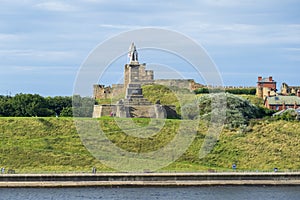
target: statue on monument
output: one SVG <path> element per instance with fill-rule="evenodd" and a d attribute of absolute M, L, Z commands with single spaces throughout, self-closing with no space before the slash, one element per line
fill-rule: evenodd
<path fill-rule="evenodd" d="M 136 45 L 135 47 L 134 43 L 132 43 L 129 49 L 129 53 L 130 63 L 134 62 L 138 62 L 138 54 L 136 49 Z"/>

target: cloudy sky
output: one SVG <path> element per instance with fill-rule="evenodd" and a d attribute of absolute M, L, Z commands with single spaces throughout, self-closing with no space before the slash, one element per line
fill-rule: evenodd
<path fill-rule="evenodd" d="M 246 0 L 242 1 L 232 0 L 199 0 L 181 1 L 177 0 L 163 1 L 154 0 L 150 1 L 142 0 L 138 1 L 132 0 L 67 0 L 63 1 L 5 0 L 0 0 L 0 94 L 4 95 L 20 93 L 37 93 L 44 96 L 71 95 L 78 70 L 91 51 L 99 44 L 108 39 L 123 32 L 147 27 L 162 28 L 179 32 L 193 39 L 205 49 L 220 71 L 225 85 L 238 85 L 252 86 L 256 84 L 256 80 L 258 75 L 267 76 L 272 75 L 277 82 L 279 87 L 282 82 L 286 82 L 290 85 L 300 85 L 299 75 L 300 59 L 300 2 L 296 0 Z M 105 81 L 105 83 L 112 83 L 121 77 L 115 77 Z M 140 51 L 141 58 L 148 60 Z M 119 71 L 123 71 L 122 64 Z"/>

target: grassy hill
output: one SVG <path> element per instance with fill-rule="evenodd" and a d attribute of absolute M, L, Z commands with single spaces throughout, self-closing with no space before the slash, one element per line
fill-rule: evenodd
<path fill-rule="evenodd" d="M 207 128 L 205 122 L 201 122 L 197 128 L 197 134 L 196 138 L 186 153 L 181 156 L 178 160 L 161 170 L 164 171 L 205 171 L 209 169 L 224 170 L 224 171 L 231 170 L 232 163 L 236 163 L 239 170 L 245 171 L 260 170 L 271 171 L 275 166 L 282 170 L 300 170 L 300 122 L 295 122 L 264 120 L 254 120 L 244 129 L 224 129 L 212 152 L 202 159 L 198 157 L 200 149 L 205 137 Z M 90 172 L 92 167 L 96 167 L 99 171 L 113 171 L 94 158 L 84 146 L 75 128 L 72 118 L 33 118 L 0 118 L 0 167 L 5 167 L 5 169 L 14 169 L 18 173 L 40 173 L 63 172 Z M 181 122 L 180 120 L 166 120 L 164 128 L 157 134 L 149 138 L 143 139 L 125 135 L 118 127 L 113 118 L 103 118 L 99 119 L 95 119 L 105 130 L 109 138 L 117 145 L 124 149 L 136 152 L 143 151 L 151 151 L 154 149 L 160 148 L 169 142 L 175 135 L 176 130 Z M 140 126 L 147 126 L 150 119 L 134 119 L 134 123 Z M 132 119 L 122 119 L 124 123 Z"/>

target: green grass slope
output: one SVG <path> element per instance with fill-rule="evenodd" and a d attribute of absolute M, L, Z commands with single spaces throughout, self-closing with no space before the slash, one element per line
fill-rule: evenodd
<path fill-rule="evenodd" d="M 215 169 L 219 171 L 230 171 L 233 163 L 237 164 L 238 170 L 245 171 L 259 170 L 270 171 L 276 166 L 281 170 L 300 170 L 300 123 L 296 122 L 261 120 L 259 121 L 252 121 L 250 125 L 243 130 L 239 129 L 224 129 L 219 138 L 212 152 L 202 159 L 199 159 L 198 155 L 206 134 L 207 126 L 205 122 L 200 122 L 195 139 L 187 151 L 175 162 L 160 171 L 205 171 L 209 169 Z M 100 171 L 113 171 L 92 156 L 82 143 L 71 118 L 0 118 L 0 167 L 5 167 L 5 169 L 14 169 L 18 173 L 91 172 L 92 167 L 96 167 Z M 118 146 L 129 151 L 136 152 L 143 152 L 152 151 L 164 146 L 173 139 L 179 126 L 184 121 L 176 120 L 166 120 L 164 127 L 156 134 L 144 139 L 126 135 L 112 118 L 95 119 L 106 133 L 108 138 Z M 141 127 L 147 127 L 149 123 L 149 119 L 133 119 L 135 124 Z M 129 123 L 129 119 L 121 119 L 123 124 Z"/>
<path fill-rule="evenodd" d="M 90 171 L 91 167 L 95 166 L 102 170 L 109 170 L 98 161 L 93 158 L 83 145 L 76 131 L 75 127 L 71 118 L 0 118 L 0 167 L 4 167 L 7 169 L 14 169 L 17 173 L 28 172 L 36 173 L 49 172 L 72 171 Z"/>

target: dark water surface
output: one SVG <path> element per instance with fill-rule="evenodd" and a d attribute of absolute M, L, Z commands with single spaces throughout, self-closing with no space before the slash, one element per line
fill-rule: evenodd
<path fill-rule="evenodd" d="M 220 187 L 155 187 L 133 188 L 104 188 L 100 187 L 90 188 L 15 188 L 0 188 L 0 200 L 24 200 L 28 199 L 35 200 L 86 200 L 94 200 L 98 199 L 109 200 L 146 200 L 150 199 L 177 200 L 222 200 L 226 199 L 235 200 L 251 199 L 260 200 L 300 200 L 300 186 L 280 187 L 279 186 L 273 187 L 254 186 L 252 187 L 240 186 L 236 187 L 226 186 Z"/>

